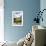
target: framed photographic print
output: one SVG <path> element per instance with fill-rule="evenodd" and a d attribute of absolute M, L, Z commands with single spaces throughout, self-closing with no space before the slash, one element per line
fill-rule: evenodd
<path fill-rule="evenodd" d="M 23 26 L 23 11 L 12 11 L 12 26 Z"/>

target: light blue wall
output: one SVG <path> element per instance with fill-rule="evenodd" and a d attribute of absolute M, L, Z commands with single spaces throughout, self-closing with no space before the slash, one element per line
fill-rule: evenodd
<path fill-rule="evenodd" d="M 44 22 L 40 21 L 40 25 L 45 26 L 46 28 L 46 10 L 43 12 L 42 18 L 43 16 L 43 21 Z M 40 3 L 40 10 L 43 11 L 41 10 L 46 9 L 46 4 L 46 0 L 41 0 Z"/>
<path fill-rule="evenodd" d="M 4 11 L 4 21 L 5 19 L 4 24 L 4 26 L 5 30 L 4 28 L 5 34 L 5 40 L 12 41 L 17 41 L 21 38 L 23 37 L 31 30 L 32 26 L 32 22 L 34 18 L 35 16 L 36 18 L 36 14 L 35 14 L 38 10 L 39 12 L 40 6 L 40 0 L 4 0 L 5 4 L 4 2 L 5 7 L 3 8 L 5 8 Z M 17 9 L 18 11 L 21 10 L 19 11 L 23 10 L 24 16 L 23 14 L 24 18 L 24 26 L 22 27 L 18 27 L 12 26 L 12 11 L 16 11 Z"/>

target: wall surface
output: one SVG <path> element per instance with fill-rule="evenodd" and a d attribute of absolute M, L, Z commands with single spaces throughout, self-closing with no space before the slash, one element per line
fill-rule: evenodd
<path fill-rule="evenodd" d="M 35 14 L 35 13 L 39 11 L 40 7 L 40 0 L 4 0 L 5 4 L 4 2 L 5 7 L 3 8 L 5 8 L 4 11 L 4 21 L 5 19 L 4 24 L 4 30 L 5 40 L 10 41 L 17 41 L 21 38 L 25 36 L 30 30 L 31 32 L 32 26 L 32 25 L 34 17 L 38 16 Z M 23 13 L 24 23 L 22 27 L 20 27 L 12 26 L 12 11 L 21 11 L 22 9 Z"/>
<path fill-rule="evenodd" d="M 45 26 L 46 28 L 46 10 L 44 10 L 42 17 L 43 17 L 43 21 L 44 22 L 40 21 L 40 25 Z M 43 11 L 41 10 L 46 9 L 46 0 L 40 0 L 40 10 Z"/>

